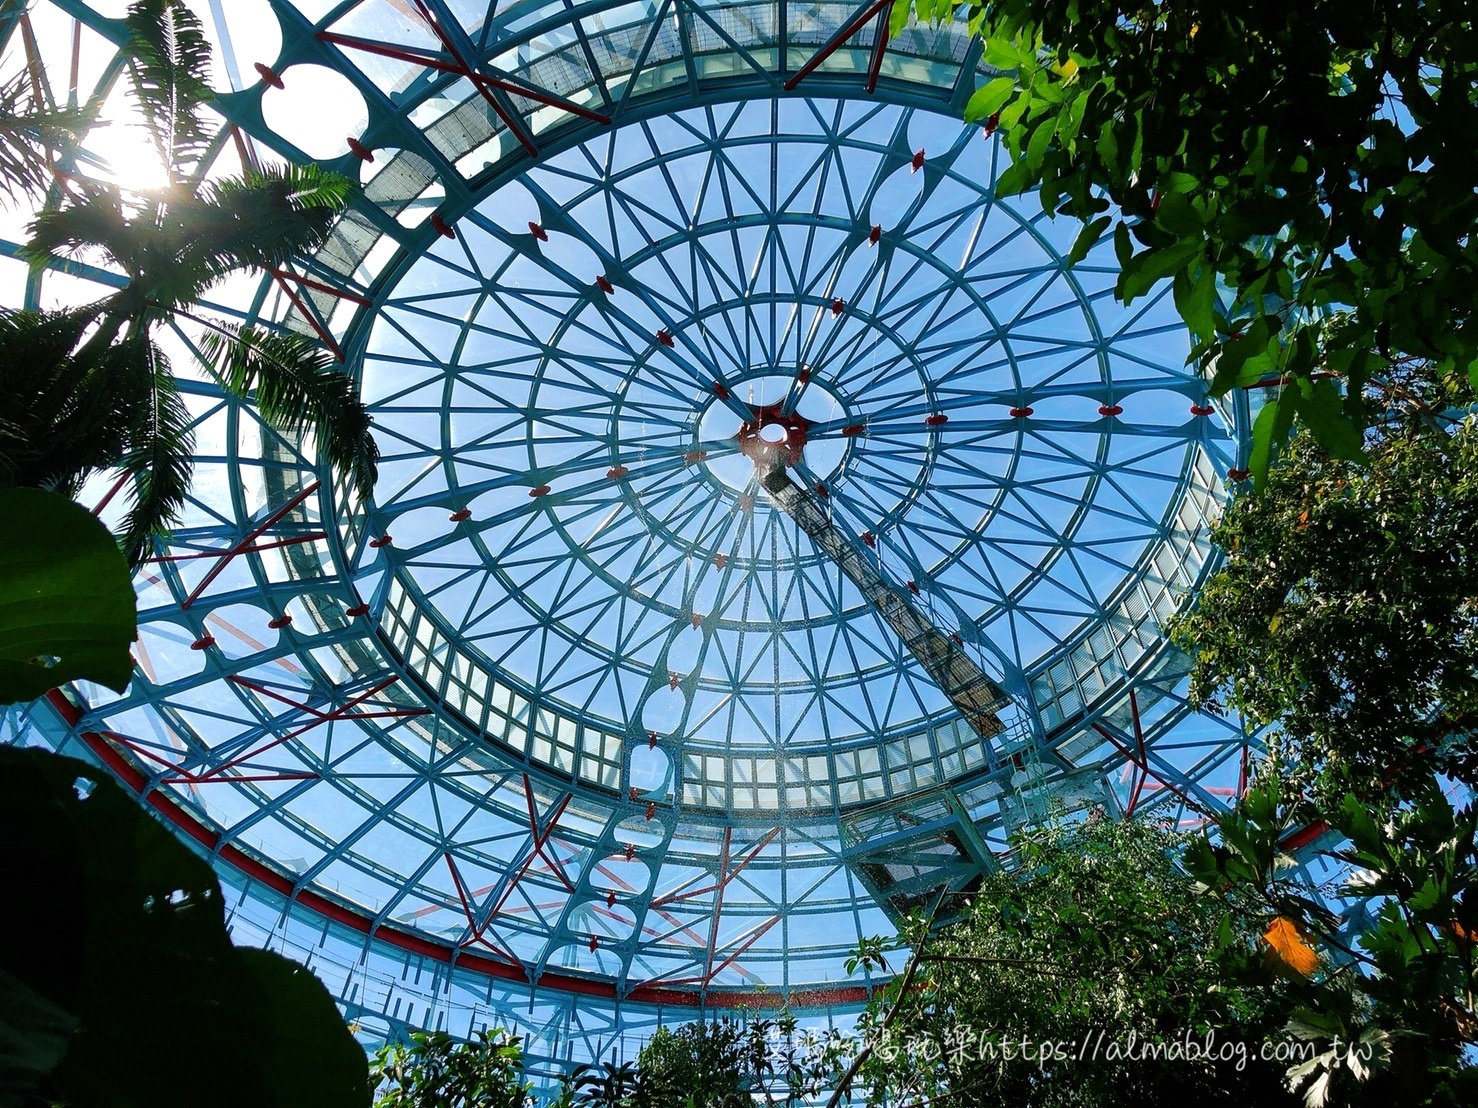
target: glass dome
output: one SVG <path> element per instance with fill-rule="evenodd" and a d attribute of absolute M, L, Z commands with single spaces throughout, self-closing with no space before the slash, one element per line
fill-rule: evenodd
<path fill-rule="evenodd" d="M 216 862 L 235 903 L 236 934 L 307 959 L 371 1036 L 402 1026 L 514 1025 L 544 1059 L 592 1058 L 620 1038 L 715 1007 L 789 1008 L 817 1019 L 845 1020 L 878 981 L 843 966 L 850 951 L 938 890 L 963 892 L 982 870 L 1009 863 L 1009 833 L 1051 813 L 1088 808 L 1197 823 L 1240 789 L 1248 738 L 1235 722 L 1197 714 L 1184 698 L 1184 663 L 1159 630 L 1213 566 L 1206 532 L 1245 449 L 1246 398 L 1211 406 L 1167 290 L 1123 306 L 1108 243 L 1069 265 L 1076 227 L 1045 215 L 1036 196 L 997 197 L 1000 143 L 958 122 L 965 99 L 992 74 L 962 27 L 914 27 L 885 40 L 888 5 L 672 2 L 492 5 L 454 0 L 237 0 L 199 5 L 216 45 L 221 132 L 209 174 L 272 158 L 322 161 L 363 186 L 324 248 L 283 271 L 221 286 L 209 311 L 313 334 L 340 356 L 373 410 L 383 460 L 373 498 L 356 503 L 304 442 L 282 437 L 200 375 L 183 385 L 197 426 L 196 478 L 184 519 L 139 578 L 138 670 L 127 694 L 72 688 L 11 727 L 101 760 Z M 28 63 L 55 97 L 116 94 L 120 4 L 51 0 L 6 20 L 6 70 Z M 89 299 L 118 276 L 77 262 L 35 275 L 5 258 L 8 305 Z M 73 159 L 89 173 L 140 173 L 118 128 L 97 130 Z M 105 519 L 126 498 L 100 479 Z M 10 246 L 24 240 L 23 218 L 7 213 Z"/>

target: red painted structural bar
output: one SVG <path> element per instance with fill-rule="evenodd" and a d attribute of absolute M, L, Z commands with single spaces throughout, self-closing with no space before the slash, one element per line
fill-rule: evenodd
<path fill-rule="evenodd" d="M 776 915 L 771 917 L 747 938 L 720 964 L 710 970 L 704 981 L 705 986 L 731 965 L 781 920 L 781 916 Z"/>
<path fill-rule="evenodd" d="M 574 892 L 574 886 L 569 880 L 561 865 L 544 852 L 544 847 L 558 824 L 560 818 L 573 797 L 573 793 L 566 793 L 555 806 L 547 817 L 545 829 L 541 832 L 539 828 L 531 781 L 527 774 L 523 774 L 523 781 L 532 837 L 533 853 L 539 855 L 556 875 L 569 891 Z"/>
<path fill-rule="evenodd" d="M 181 610 L 187 610 L 235 557 L 244 552 L 269 529 L 320 488 L 320 482 L 315 480 L 306 486 L 281 507 L 256 526 L 234 546 L 223 553 L 220 562 L 212 568 L 181 604 Z"/>
<path fill-rule="evenodd" d="M 716 886 L 708 939 L 706 946 L 705 967 L 703 978 L 705 984 L 713 977 L 713 960 L 719 932 L 726 880 L 720 880 Z M 733 829 L 731 825 L 724 828 L 723 844 L 719 864 L 719 874 L 724 875 L 728 869 Z"/>
<path fill-rule="evenodd" d="M 514 964 L 522 966 L 521 960 L 504 948 L 485 937 L 488 923 L 480 927 L 476 925 L 470 899 L 450 852 L 443 852 L 443 856 L 448 866 L 472 936 L 472 940 L 480 943 Z"/>
<path fill-rule="evenodd" d="M 550 812 L 543 832 L 538 825 L 538 817 L 533 797 L 532 784 L 527 774 L 523 774 L 523 781 L 529 816 L 531 840 L 531 850 L 508 880 L 505 888 L 490 912 L 490 919 L 500 914 L 505 904 L 535 859 L 540 857 L 570 892 L 574 889 L 563 869 L 545 854 L 543 848 L 556 828 L 559 820 L 574 794 L 565 794 Z"/>
<path fill-rule="evenodd" d="M 316 541 L 326 538 L 326 532 L 319 531 L 263 543 L 258 543 L 244 548 L 237 553 L 258 552 Z M 185 554 L 156 556 L 148 560 L 153 563 L 188 561 L 221 556 L 223 552 L 208 550 Z M 153 581 L 157 582 L 158 578 L 154 576 Z"/>
<path fill-rule="evenodd" d="M 449 62 L 437 55 L 324 30 L 315 37 L 326 42 L 397 60 L 419 64 L 431 69 L 465 76 L 476 85 L 494 88 L 535 101 L 546 106 L 556 107 L 592 121 L 607 125 L 611 122 L 610 117 L 537 87 L 479 72 L 469 72 L 456 62 Z"/>
<path fill-rule="evenodd" d="M 491 93 L 489 86 L 477 80 L 478 72 L 467 60 L 441 27 L 423 0 L 413 0 L 414 5 L 424 21 L 436 36 L 449 56 L 454 60 L 461 74 L 471 79 L 484 99 L 515 135 L 531 157 L 537 157 L 538 149 L 531 136 L 513 114 L 502 107 Z"/>
<path fill-rule="evenodd" d="M 656 908 L 680 901 L 694 898 L 712 892 L 719 891 L 748 866 L 779 833 L 779 827 L 773 829 L 754 846 L 732 871 L 725 873 L 721 867 L 719 877 L 715 884 L 692 890 L 670 893 L 652 900 L 651 907 Z"/>
<path fill-rule="evenodd" d="M 526 971 L 521 968 L 379 922 L 364 913 L 312 889 L 298 887 L 293 880 L 228 841 L 162 790 L 150 789 L 150 781 L 98 732 L 81 732 L 79 737 L 109 770 L 178 831 L 239 872 L 299 906 L 393 948 L 457 967 L 462 971 L 522 985 L 531 984 Z M 740 989 L 709 991 L 678 989 L 639 984 L 623 994 L 626 1002 L 691 1007 L 773 1009 L 785 1008 L 807 1010 L 866 1003 L 871 993 L 865 986 L 824 986 L 807 989 Z M 616 1000 L 620 994 L 613 980 L 547 971 L 538 979 L 538 986 L 570 994 Z M 59 690 L 52 690 L 46 697 L 67 723 L 76 727 L 84 713 Z"/>
<path fill-rule="evenodd" d="M 319 338 L 333 354 L 336 361 L 344 362 L 344 355 L 335 338 L 298 294 L 288 284 L 280 274 L 273 270 L 272 274 L 274 281 L 297 310 L 309 324 Z"/>
<path fill-rule="evenodd" d="M 1192 807 L 1200 808 L 1199 803 L 1193 800 L 1180 788 L 1162 777 L 1149 768 L 1147 761 L 1141 762 L 1136 754 L 1126 747 L 1110 732 L 1099 723 L 1095 722 L 1091 725 L 1122 754 L 1137 766 Z"/>
<path fill-rule="evenodd" d="M 1135 690 L 1131 689 L 1129 693 L 1129 701 L 1140 770 L 1139 780 L 1132 791 L 1126 810 L 1126 815 L 1132 815 L 1148 777 L 1148 765 L 1141 720 Z"/>
<path fill-rule="evenodd" d="M 129 476 L 125 473 L 118 478 L 99 502 L 92 510 L 92 514 L 99 516 L 127 482 Z"/>
<path fill-rule="evenodd" d="M 786 81 L 784 88 L 788 91 L 792 91 L 808 76 L 840 48 L 845 41 L 857 32 L 872 18 L 887 9 L 891 9 L 894 0 L 873 0 L 836 33 L 796 74 Z M 886 37 L 886 22 L 880 37 Z"/>
<path fill-rule="evenodd" d="M 332 711 L 326 713 L 278 693 L 259 683 L 237 676 L 228 676 L 227 681 L 241 686 L 315 716 L 310 722 L 251 751 L 212 768 L 201 779 L 217 775 L 305 733 L 323 723 L 341 720 L 381 718 L 400 718 L 430 714 L 429 708 L 398 708 L 366 712 L 351 712 L 353 708 L 398 680 L 398 675 L 392 674 Z"/>
<path fill-rule="evenodd" d="M 885 55 L 889 36 L 889 27 L 892 11 L 896 0 L 889 0 L 878 16 L 877 30 L 866 79 L 865 90 L 869 95 L 875 92 L 877 82 Z"/>
<path fill-rule="evenodd" d="M 290 280 L 299 285 L 318 291 L 367 307 L 371 306 L 371 301 L 365 297 L 311 278 L 280 269 L 272 269 L 271 274 L 280 280 Z"/>

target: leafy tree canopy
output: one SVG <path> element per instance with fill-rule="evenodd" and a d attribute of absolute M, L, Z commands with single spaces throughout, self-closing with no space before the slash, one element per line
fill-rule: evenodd
<path fill-rule="evenodd" d="M 901 975 L 863 1021 L 875 1044 L 859 1075 L 874 1099 L 947 1097 L 960 1103 L 1023 1106 L 1294 1103 L 1282 1086 L 1282 1067 L 1255 1056 L 1262 1041 L 1281 1028 L 1292 1006 L 1284 978 L 1264 969 L 1266 909 L 1253 898 L 1229 891 L 1225 904 L 1207 897 L 1177 861 L 1189 837 L 1147 822 L 1098 819 L 1076 827 L 1049 827 L 1020 842 L 1020 871 L 987 876 L 963 919 L 917 941 L 912 973 Z M 1251 1057 L 1149 1059 L 1141 1053 L 1152 1044 L 1250 1044 Z"/>
<path fill-rule="evenodd" d="M 1236 808 L 1219 820 L 1219 841 L 1204 836 L 1191 840 L 1184 861 L 1210 899 L 1227 898 L 1232 913 L 1249 897 L 1273 918 L 1263 938 L 1279 961 L 1298 972 L 1297 1004 L 1286 1033 L 1309 1049 L 1288 1067 L 1288 1084 L 1302 1091 L 1308 1108 L 1330 1104 L 1459 1106 L 1478 1098 L 1478 1072 L 1470 1056 L 1478 1040 L 1478 948 L 1478 855 L 1474 855 L 1478 813 L 1472 803 L 1454 807 L 1433 775 L 1410 781 L 1407 801 L 1397 805 L 1387 797 L 1375 812 L 1351 793 L 1326 808 L 1328 819 L 1308 824 L 1304 801 L 1274 774 L 1264 774 Z M 1314 889 L 1287 852 L 1296 848 L 1331 858 L 1342 876 L 1327 889 Z M 1246 981 L 1250 963 L 1222 960 L 1229 981 Z"/>
<path fill-rule="evenodd" d="M 523 1108 L 531 1086 L 522 1076 L 523 1057 L 520 1039 L 500 1029 L 479 1031 L 472 1042 L 454 1040 L 444 1032 L 413 1032 L 408 1042 L 390 1043 L 380 1049 L 370 1064 L 370 1082 L 379 1092 L 374 1108 Z"/>
<path fill-rule="evenodd" d="M 0 485 L 39 487 L 74 495 L 91 472 L 117 466 L 132 479 L 134 499 L 120 538 L 131 562 L 141 562 L 183 506 L 192 468 L 193 424 L 159 335 L 183 317 L 210 334 L 201 350 L 206 368 L 229 395 L 255 398 L 266 421 L 288 431 L 314 430 L 320 455 L 347 475 L 362 496 L 373 486 L 378 451 L 367 412 L 351 379 L 315 342 L 200 316 L 198 306 L 208 289 L 240 271 L 276 268 L 322 244 L 347 202 L 350 182 L 315 166 L 249 167 L 236 176 L 209 177 L 210 131 L 202 111 L 211 96 L 205 77 L 211 51 L 198 19 L 180 0 L 136 0 L 126 15 L 128 89 L 168 180 L 164 188 L 139 192 L 108 183 L 68 177 L 57 203 L 36 214 L 27 251 L 38 268 L 61 256 L 81 256 L 115 269 L 127 284 L 97 302 L 61 312 L 0 310 Z M 27 185 L 7 164 L 36 150 L 5 130 L 5 99 L 0 94 L 0 189 Z"/>
<path fill-rule="evenodd" d="M 1262 0 L 1234 5 L 1193 0 L 969 0 L 970 23 L 986 37 L 986 59 L 1007 74 L 985 84 L 968 103 L 967 118 L 1001 132 L 1013 163 L 996 187 L 1003 196 L 1038 188 L 1044 209 L 1083 220 L 1075 259 L 1111 229 L 1122 270 L 1117 292 L 1130 301 L 1167 277 L 1215 393 L 1280 375 L 1296 379 L 1258 419 L 1252 467 L 1258 479 L 1296 417 L 1337 457 L 1359 455 L 1362 386 L 1401 358 L 1426 359 L 1440 375 L 1478 375 L 1478 338 L 1472 290 L 1478 282 L 1478 163 L 1471 155 L 1478 122 L 1478 37 L 1467 0 Z M 954 0 L 914 0 L 913 9 L 926 21 L 953 18 Z M 911 6 L 899 2 L 891 13 L 895 30 L 906 24 Z M 1343 394 L 1324 372 L 1349 380 Z"/>
<path fill-rule="evenodd" d="M 735 1021 L 724 1019 L 686 1024 L 675 1029 L 659 1028 L 640 1052 L 636 1063 L 639 1077 L 634 1104 L 639 1108 L 746 1108 L 753 1103 L 748 1093 L 753 1084 L 746 1072 L 746 1031 Z"/>
<path fill-rule="evenodd" d="M 1234 499 L 1212 536 L 1227 553 L 1226 566 L 1209 581 L 1192 610 L 1172 622 L 1173 637 L 1195 655 L 1191 695 L 1213 707 L 1232 706 L 1256 724 L 1273 724 L 1268 740 L 1283 772 L 1337 801 L 1348 788 L 1369 796 L 1434 766 L 1478 784 L 1478 753 L 1473 744 L 1478 705 L 1478 418 L 1467 417 L 1449 430 L 1417 415 L 1394 417 L 1371 436 L 1368 465 L 1329 456 L 1307 433 L 1296 436 L 1259 494 Z"/>

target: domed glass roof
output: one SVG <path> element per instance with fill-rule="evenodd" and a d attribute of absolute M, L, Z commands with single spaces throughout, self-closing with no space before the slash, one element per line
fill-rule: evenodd
<path fill-rule="evenodd" d="M 364 185 L 325 248 L 287 270 L 223 286 L 208 311 L 317 335 L 361 383 L 383 456 L 374 497 L 357 504 L 304 442 L 281 437 L 203 377 L 186 382 L 199 453 L 187 516 L 139 578 L 138 673 L 124 696 L 85 685 L 25 724 L 107 763 L 183 834 L 211 853 L 235 898 L 237 934 L 305 958 L 365 1026 L 515 1024 L 545 1058 L 592 1057 L 614 1038 L 712 1006 L 789 1006 L 838 1019 L 877 982 L 844 969 L 847 953 L 931 895 L 1009 861 L 1009 832 L 1060 810 L 1200 820 L 1239 788 L 1247 739 L 1235 722 L 1198 715 L 1184 699 L 1184 664 L 1158 630 L 1211 568 L 1207 531 L 1244 444 L 1246 399 L 1212 408 L 1167 290 L 1122 305 L 1109 243 L 1068 265 L 1077 227 L 1048 217 L 1035 196 L 998 197 L 999 142 L 958 122 L 964 100 L 990 74 L 963 28 L 915 28 L 882 40 L 888 5 L 698 2 L 487 5 L 433 0 L 201 3 L 217 47 L 221 134 L 209 174 L 272 158 L 325 161 Z M 114 86 L 121 5 L 51 0 L 10 24 L 5 69 L 25 59 L 56 96 Z M 119 278 L 79 263 L 34 278 L 7 260 L 8 304 L 85 300 Z M 90 137 L 79 171 L 140 174 L 116 128 Z"/>

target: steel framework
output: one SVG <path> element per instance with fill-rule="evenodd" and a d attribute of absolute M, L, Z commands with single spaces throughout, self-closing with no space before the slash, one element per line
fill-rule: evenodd
<path fill-rule="evenodd" d="M 187 517 L 139 577 L 138 671 L 129 692 L 68 688 L 14 726 L 100 760 L 221 866 L 240 935 L 306 957 L 372 1038 L 408 1026 L 515 1025 L 546 1060 L 585 1059 L 705 1008 L 786 1006 L 843 1023 L 877 982 L 842 965 L 862 937 L 892 930 L 882 873 L 954 835 L 948 866 L 1008 861 L 1010 832 L 1088 797 L 1113 813 L 1197 823 L 1240 790 L 1250 736 L 1186 703 L 1183 666 L 1158 629 L 1213 567 L 1206 531 L 1244 454 L 1250 394 L 1211 405 L 1167 295 L 1119 305 L 1111 256 L 1064 261 L 1075 234 L 1025 199 L 996 197 L 999 144 L 957 123 L 965 99 L 990 74 L 963 28 L 918 26 L 886 41 L 889 3 L 511 3 L 441 0 L 210 0 L 223 125 L 205 176 L 274 157 L 321 160 L 364 184 L 324 249 L 280 271 L 224 288 L 208 311 L 315 334 L 340 356 L 374 408 L 384 461 L 373 501 L 354 504 L 304 442 L 283 438 L 204 379 L 185 383 L 200 447 Z M 756 480 L 753 451 L 781 447 L 810 510 L 890 579 L 920 626 L 1008 698 L 996 750 L 857 582 Z M 6 71 L 19 64 L 56 101 L 112 95 L 121 30 L 103 4 L 46 0 L 4 26 Z M 119 276 L 80 262 L 33 274 L 16 260 L 17 225 L 0 264 L 28 304 L 86 298 Z M 126 157 L 98 140 L 66 155 L 63 172 L 116 173 Z M 127 498 L 103 478 L 97 507 L 109 519 Z M 199 336 L 180 328 L 178 365 Z"/>

